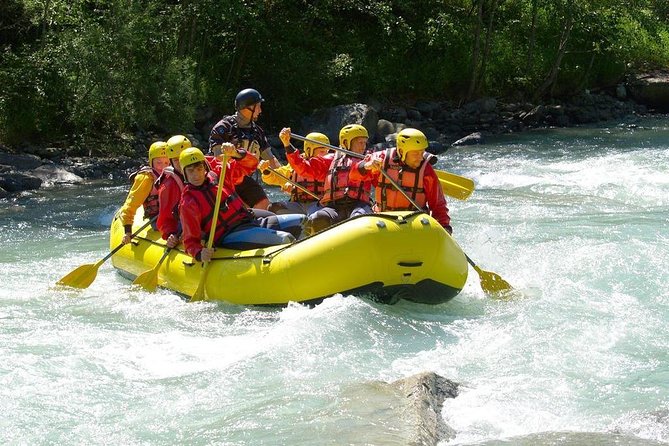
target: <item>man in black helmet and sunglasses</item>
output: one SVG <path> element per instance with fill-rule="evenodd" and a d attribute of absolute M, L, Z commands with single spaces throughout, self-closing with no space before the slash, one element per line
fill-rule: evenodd
<path fill-rule="evenodd" d="M 226 116 L 217 123 L 212 129 L 209 140 L 209 149 L 214 154 L 218 154 L 222 143 L 232 143 L 238 148 L 243 149 L 261 159 L 270 160 L 270 167 L 277 168 L 281 165 L 272 152 L 263 130 L 256 122 L 262 111 L 262 104 L 264 100 L 258 91 L 250 87 L 239 92 L 235 99 L 235 107 L 236 111 L 235 115 Z M 270 203 L 269 199 L 260 185 L 250 174 L 241 183 L 236 186 L 236 192 L 249 208 L 267 209 Z"/>

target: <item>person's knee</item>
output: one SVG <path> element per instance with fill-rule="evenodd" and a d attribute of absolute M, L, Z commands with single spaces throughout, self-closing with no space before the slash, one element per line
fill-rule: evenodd
<path fill-rule="evenodd" d="M 308 235 L 312 235 L 325 229 L 332 225 L 332 220 L 329 216 L 322 214 L 316 214 L 309 216 L 305 224 L 305 231 Z"/>
<path fill-rule="evenodd" d="M 278 231 L 277 234 L 281 239 L 280 245 L 281 244 L 287 244 L 294 243 L 296 240 L 299 234 L 298 235 L 294 235 L 293 233 L 282 231 Z"/>
<path fill-rule="evenodd" d="M 270 202 L 268 198 L 262 198 L 262 199 L 253 205 L 252 207 L 255 208 L 263 210 L 267 210 L 270 204 Z"/>
<path fill-rule="evenodd" d="M 285 204 L 281 202 L 272 202 L 274 203 L 270 203 L 267 209 L 267 210 L 276 214 L 284 213 L 288 210 Z"/>

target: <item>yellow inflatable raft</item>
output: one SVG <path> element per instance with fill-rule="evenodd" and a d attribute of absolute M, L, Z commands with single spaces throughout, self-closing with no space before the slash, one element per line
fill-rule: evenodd
<path fill-rule="evenodd" d="M 318 301 L 337 293 L 363 295 L 388 303 L 394 303 L 401 299 L 428 304 L 438 304 L 448 301 L 460 292 L 467 279 L 468 265 L 465 256 L 457 244 L 431 216 L 419 212 L 388 212 L 357 217 L 331 227 L 313 236 L 289 245 L 242 251 L 217 248 L 214 259 L 210 263 L 205 285 L 205 299 L 246 305 L 285 304 L 291 301 L 298 302 Z M 112 258 L 112 262 L 122 275 L 131 279 L 155 266 L 163 254 L 165 246 L 158 233 L 148 228 L 139 233 L 132 243 L 119 250 Z M 158 285 L 190 297 L 197 288 L 203 267 L 181 249 L 173 249 L 158 270 Z M 110 246 L 115 248 L 121 241 L 124 231 L 120 221 L 115 218 L 111 227 Z M 135 221 L 135 228 L 142 224 L 141 208 Z"/>

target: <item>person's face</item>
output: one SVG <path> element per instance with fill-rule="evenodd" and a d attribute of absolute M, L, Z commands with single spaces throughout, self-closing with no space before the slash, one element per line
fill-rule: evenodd
<path fill-rule="evenodd" d="M 185 168 L 184 173 L 189 183 L 195 186 L 199 186 L 203 184 L 205 180 L 207 172 L 203 163 L 200 162 L 195 164 L 190 165 Z"/>
<path fill-rule="evenodd" d="M 411 151 L 407 152 L 404 163 L 411 168 L 414 169 L 418 168 L 422 162 L 425 150 L 419 150 L 417 151 Z"/>
<path fill-rule="evenodd" d="M 163 171 L 165 167 L 169 166 L 169 159 L 166 157 L 157 157 L 152 160 L 152 165 L 151 167 L 157 171 L 159 174 Z"/>
<path fill-rule="evenodd" d="M 317 147 L 312 150 L 312 157 L 321 156 L 323 156 L 327 154 L 329 149 L 321 146 L 322 147 Z"/>
<path fill-rule="evenodd" d="M 179 172 L 183 173 L 183 171 L 180 165 L 178 158 L 169 159 L 171 164 L 174 168 L 176 170 Z"/>
<path fill-rule="evenodd" d="M 262 111 L 262 103 L 257 103 L 253 109 L 253 119 L 254 121 L 258 119 Z"/>
<path fill-rule="evenodd" d="M 365 137 L 360 136 L 362 137 L 357 137 L 352 140 L 350 144 L 350 148 L 349 149 L 354 152 L 361 154 L 365 151 L 368 139 L 369 138 Z"/>
<path fill-rule="evenodd" d="M 262 112 L 262 103 L 258 103 L 253 106 L 240 110 L 240 112 L 244 118 L 253 121 L 257 121 L 257 120 Z"/>

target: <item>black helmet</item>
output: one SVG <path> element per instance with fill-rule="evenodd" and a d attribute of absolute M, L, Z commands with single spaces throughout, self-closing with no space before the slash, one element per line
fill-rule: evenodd
<path fill-rule="evenodd" d="M 235 109 L 240 110 L 254 105 L 259 103 L 264 102 L 264 100 L 261 95 L 258 91 L 254 89 L 249 88 L 240 91 L 237 95 L 235 99 Z"/>

